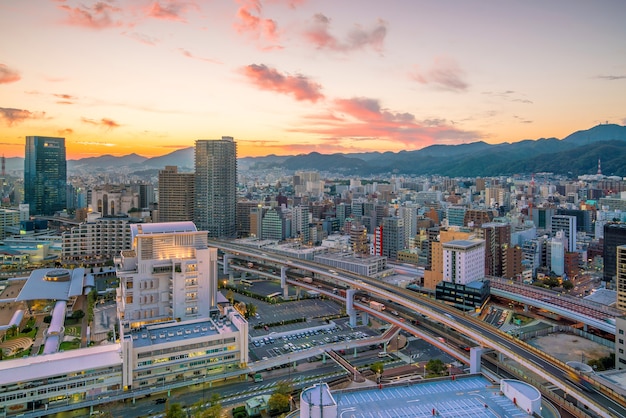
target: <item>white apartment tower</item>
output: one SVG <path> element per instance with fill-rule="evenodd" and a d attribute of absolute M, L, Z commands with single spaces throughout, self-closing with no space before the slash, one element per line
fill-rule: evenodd
<path fill-rule="evenodd" d="M 120 285 L 118 299 L 118 310 L 121 323 L 125 329 L 134 329 L 147 324 L 172 320 L 183 321 L 209 316 L 212 310 L 216 310 L 217 284 L 217 249 L 207 247 L 207 236 L 205 232 L 197 230 L 193 222 L 170 222 L 172 223 L 130 224 L 132 249 L 124 251 L 115 259 Z"/>
<path fill-rule="evenodd" d="M 485 277 L 485 241 L 480 239 L 472 239 L 470 240 L 454 240 L 442 244 L 443 254 L 443 281 L 459 284 L 466 284 Z"/>

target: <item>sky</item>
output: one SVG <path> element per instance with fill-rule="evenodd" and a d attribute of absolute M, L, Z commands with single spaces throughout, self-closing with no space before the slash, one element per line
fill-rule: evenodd
<path fill-rule="evenodd" d="M 432 145 L 484 141 L 491 144 L 547 137 L 561 138 L 604 122 L 626 125 L 626 0 L 519 0 L 189 0 L 24 0 L 0 1 L 0 155 L 23 158 L 26 135 L 65 137 L 68 159 L 135 153 L 150 158 L 193 146 L 197 139 L 236 138 L 239 157 L 320 153 L 417 150 Z"/>

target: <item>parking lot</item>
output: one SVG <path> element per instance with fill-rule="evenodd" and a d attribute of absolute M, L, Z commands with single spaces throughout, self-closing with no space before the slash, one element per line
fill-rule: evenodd
<path fill-rule="evenodd" d="M 280 356 L 303 351 L 329 344 L 333 344 L 345 342 L 347 348 L 351 341 L 366 339 L 373 336 L 369 330 L 352 330 L 332 323 L 323 328 L 292 331 L 280 334 L 270 334 L 266 336 L 253 338 L 251 341 L 250 350 L 251 354 L 257 359 L 261 359 Z"/>

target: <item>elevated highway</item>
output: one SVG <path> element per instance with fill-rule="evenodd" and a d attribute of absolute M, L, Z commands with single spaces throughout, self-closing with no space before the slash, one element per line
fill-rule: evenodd
<path fill-rule="evenodd" d="M 615 335 L 614 317 L 624 315 L 620 310 L 596 303 L 575 298 L 565 294 L 545 289 L 514 283 L 510 280 L 494 277 L 488 277 L 491 282 L 491 294 L 538 308 L 547 310 L 567 319 L 590 326 L 611 334 Z"/>
<path fill-rule="evenodd" d="M 260 262 L 281 269 L 281 279 L 285 280 L 287 270 L 294 270 L 318 277 L 327 282 L 348 288 L 362 290 L 380 299 L 395 303 L 412 312 L 426 316 L 447 326 L 458 330 L 484 348 L 492 349 L 514 360 L 521 365 L 565 392 L 581 399 L 588 410 L 601 417 L 626 416 L 626 399 L 620 394 L 614 392 L 594 381 L 594 390 L 586 390 L 570 381 L 569 375 L 577 373 L 574 369 L 555 358 L 477 319 L 440 302 L 419 295 L 412 291 L 396 287 L 367 277 L 344 271 L 339 272 L 324 265 L 310 261 L 300 260 L 226 241 L 210 240 L 208 244 L 218 248 L 225 253 L 224 268 L 228 269 L 228 258 L 237 258 L 248 261 Z M 481 349 L 473 349 L 470 354 L 470 363 L 475 363 L 476 358 L 481 355 Z"/>

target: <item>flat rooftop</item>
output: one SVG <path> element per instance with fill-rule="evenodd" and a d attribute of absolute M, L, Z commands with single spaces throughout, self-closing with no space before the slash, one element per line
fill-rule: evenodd
<path fill-rule="evenodd" d="M 142 329 L 130 331 L 130 334 L 135 348 L 155 345 L 172 342 L 190 340 L 196 338 L 205 338 L 211 336 L 238 331 L 238 329 L 229 319 L 225 318 L 213 321 L 214 320 L 206 318 L 198 321 L 182 323 L 174 322 L 148 326 Z"/>
<path fill-rule="evenodd" d="M 500 388 L 484 377 L 475 375 L 467 377 L 459 377 L 454 380 L 442 380 L 388 387 L 381 389 L 374 387 L 370 389 L 339 391 L 333 391 L 332 394 L 337 403 L 339 416 L 347 416 L 355 418 L 378 417 L 432 417 L 434 409 L 440 416 L 457 417 L 488 418 L 499 417 L 528 417 L 527 413 L 515 405 L 511 400 L 500 394 Z"/>

